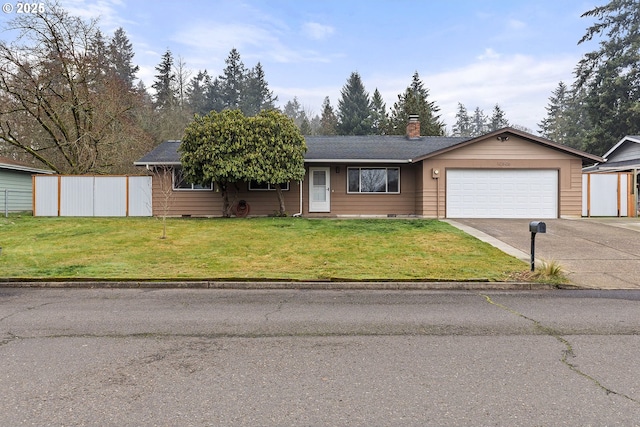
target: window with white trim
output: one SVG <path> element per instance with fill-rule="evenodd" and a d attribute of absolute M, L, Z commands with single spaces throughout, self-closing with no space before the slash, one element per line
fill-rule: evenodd
<path fill-rule="evenodd" d="M 347 193 L 389 193 L 396 194 L 400 193 L 400 167 L 349 167 L 347 170 Z"/>
<path fill-rule="evenodd" d="M 263 183 L 259 183 L 255 181 L 250 181 L 249 184 L 248 189 L 251 191 L 274 191 L 276 190 L 276 186 L 275 184 Z M 286 183 L 280 184 L 281 190 L 284 191 L 288 191 L 290 187 L 288 182 Z"/>
<path fill-rule="evenodd" d="M 186 191 L 190 190 L 197 191 L 209 191 L 213 190 L 213 183 L 207 186 L 203 186 L 198 184 L 191 183 L 185 180 L 182 168 L 174 168 L 172 176 L 173 185 L 173 189 L 179 191 Z"/>

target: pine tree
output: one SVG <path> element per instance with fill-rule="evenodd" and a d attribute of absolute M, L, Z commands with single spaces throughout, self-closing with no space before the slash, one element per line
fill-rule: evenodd
<path fill-rule="evenodd" d="M 302 114 L 303 112 L 302 107 L 298 100 L 296 96 L 294 96 L 293 100 L 288 101 L 285 105 L 283 111 L 284 114 L 292 119 L 298 128 L 300 128 L 302 120 Z"/>
<path fill-rule="evenodd" d="M 371 102 L 368 94 L 365 89 L 360 76 L 357 72 L 353 72 L 342 89 L 341 94 L 341 98 L 338 103 L 338 124 L 337 129 L 339 134 L 344 135 L 366 135 L 371 134 L 372 130 L 371 120 L 372 116 Z"/>
<path fill-rule="evenodd" d="M 134 81 L 136 73 L 139 71 L 139 67 L 133 64 L 134 50 L 123 28 L 119 27 L 115 32 L 109 44 L 107 54 L 110 65 L 114 73 L 124 84 L 133 89 L 135 85 Z"/>
<path fill-rule="evenodd" d="M 155 101 L 155 107 L 159 109 L 167 109 L 172 108 L 176 105 L 177 99 L 175 91 L 176 76 L 173 71 L 173 57 L 171 51 L 167 50 L 163 56 L 160 64 L 155 68 L 157 72 L 152 88 L 156 90 Z"/>
<path fill-rule="evenodd" d="M 475 136 L 474 137 L 482 135 L 486 133 L 487 126 L 486 123 L 486 117 L 483 111 L 477 106 L 471 118 L 471 136 Z"/>
<path fill-rule="evenodd" d="M 458 110 L 456 114 L 456 122 L 453 128 L 453 136 L 471 136 L 471 120 L 469 116 L 466 107 L 462 103 L 458 103 Z"/>
<path fill-rule="evenodd" d="M 318 135 L 320 130 L 321 124 L 321 120 L 320 116 L 316 114 L 317 115 L 314 115 L 310 122 L 311 131 L 311 135 Z"/>
<path fill-rule="evenodd" d="M 549 102 L 546 108 L 547 113 L 547 117 L 542 120 L 538 125 L 540 134 L 546 138 L 562 144 L 566 144 L 569 128 L 568 116 L 569 100 L 571 96 L 570 91 L 564 82 L 560 81 L 557 87 L 549 98 Z"/>
<path fill-rule="evenodd" d="M 588 118 L 587 112 L 584 106 L 584 90 L 576 90 L 576 88 L 569 88 L 564 82 L 560 82 L 549 99 L 549 104 L 546 108 L 547 112 L 547 117 L 542 120 L 538 125 L 540 134 L 544 137 L 556 142 L 567 145 L 571 147 L 583 150 L 586 148 L 585 142 L 587 134 L 592 127 Z"/>
<path fill-rule="evenodd" d="M 306 113 L 305 114 L 304 109 L 301 114 L 301 123 L 299 127 L 301 134 L 307 136 L 312 135 L 312 130 L 311 125 Z"/>
<path fill-rule="evenodd" d="M 219 78 L 215 78 L 212 83 L 212 84 L 207 87 L 206 94 L 206 108 L 210 111 L 215 111 L 220 112 L 229 107 L 225 103 L 222 93 L 222 84 Z"/>
<path fill-rule="evenodd" d="M 109 64 L 110 60 L 107 56 L 107 47 L 105 43 L 104 36 L 100 30 L 96 30 L 95 36 L 90 39 L 88 45 L 88 49 L 86 59 L 88 62 L 88 72 L 95 77 L 104 76 L 109 74 L 108 68 L 110 68 Z M 94 88 L 94 90 L 101 90 L 105 88 Z"/>
<path fill-rule="evenodd" d="M 264 71 L 259 61 L 256 66 L 248 72 L 244 89 L 242 93 L 241 109 L 246 116 L 253 116 L 264 110 L 274 109 L 277 98 L 269 89 L 266 81 Z"/>
<path fill-rule="evenodd" d="M 235 109 L 240 109 L 242 106 L 242 96 L 245 86 L 247 72 L 245 67 L 241 60 L 239 52 L 234 47 L 225 61 L 226 65 L 222 75 L 218 77 L 220 85 L 220 95 L 224 108 Z"/>
<path fill-rule="evenodd" d="M 320 124 L 319 135 L 337 135 L 337 117 L 330 103 L 329 97 L 325 97 L 322 107 L 322 115 L 320 119 Z"/>
<path fill-rule="evenodd" d="M 586 33 L 578 43 L 582 44 L 598 37 L 598 49 L 586 54 L 576 68 L 576 86 L 578 90 L 584 90 L 584 102 L 592 127 L 587 133 L 586 150 L 596 154 L 603 154 L 616 142 L 626 135 L 640 134 L 640 91 L 637 86 L 640 81 L 640 6 L 637 0 L 611 0 L 608 4 L 596 7 L 586 12 L 581 16 L 598 19 L 595 23 L 587 29 Z"/>
<path fill-rule="evenodd" d="M 421 127 L 421 134 L 427 136 L 439 136 L 444 135 L 445 125 L 437 114 L 440 110 L 433 101 L 428 101 L 429 92 L 424 86 L 416 71 L 413 76 L 411 84 L 403 94 L 398 95 L 398 100 L 393 106 L 390 119 L 390 134 L 405 135 L 406 127 L 410 115 L 419 115 L 419 119 Z"/>
<path fill-rule="evenodd" d="M 388 128 L 388 123 L 389 121 L 385 103 L 380 93 L 376 87 L 373 95 L 371 104 L 372 116 L 372 121 L 371 119 L 372 126 L 372 130 L 373 134 L 380 135 L 386 135 Z"/>
<path fill-rule="evenodd" d="M 195 113 L 202 115 L 206 114 L 211 110 L 207 96 L 209 90 L 212 85 L 211 79 L 206 69 L 205 71 L 199 71 L 197 75 L 191 79 L 186 90 L 187 102 L 190 109 Z"/>
<path fill-rule="evenodd" d="M 487 127 L 489 132 L 495 131 L 509 126 L 509 122 L 505 119 L 505 113 L 498 104 L 495 104 L 490 118 Z"/>

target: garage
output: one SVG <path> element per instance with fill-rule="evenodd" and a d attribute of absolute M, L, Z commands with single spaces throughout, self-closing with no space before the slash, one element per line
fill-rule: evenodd
<path fill-rule="evenodd" d="M 446 217 L 451 218 L 558 218 L 558 170 L 516 169 L 446 169 Z"/>

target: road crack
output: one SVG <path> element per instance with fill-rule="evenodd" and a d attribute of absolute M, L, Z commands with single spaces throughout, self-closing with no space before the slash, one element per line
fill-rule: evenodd
<path fill-rule="evenodd" d="M 275 308 L 275 309 L 272 310 L 266 313 L 265 313 L 264 317 L 266 322 L 269 322 L 271 316 L 280 313 L 282 310 L 283 306 L 289 302 L 289 299 L 285 299 L 278 301 L 278 302 Z"/>
<path fill-rule="evenodd" d="M 511 308 L 492 300 L 490 296 L 484 294 L 480 294 L 488 303 L 508 312 L 514 315 L 522 318 L 532 323 L 536 329 L 540 331 L 545 335 L 552 337 L 562 344 L 565 348 L 562 352 L 561 362 L 572 371 L 577 374 L 588 380 L 604 391 L 607 395 L 612 394 L 622 397 L 637 404 L 640 404 L 640 400 L 635 399 L 623 393 L 614 390 L 606 386 L 597 379 L 579 369 L 575 364 L 571 363 L 570 358 L 574 358 L 575 356 L 572 344 L 557 331 L 550 327 L 543 324 L 539 321 L 529 317 Z"/>

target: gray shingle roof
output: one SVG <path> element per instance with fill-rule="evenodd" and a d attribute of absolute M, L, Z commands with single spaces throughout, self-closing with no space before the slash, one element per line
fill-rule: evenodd
<path fill-rule="evenodd" d="M 305 156 L 305 161 L 316 162 L 323 160 L 331 160 L 335 161 L 346 160 L 356 161 L 365 160 L 408 162 L 416 158 L 457 144 L 470 139 L 469 137 L 442 137 L 426 136 L 418 138 L 409 139 L 404 136 L 312 136 L 306 138 L 308 150 Z"/>
<path fill-rule="evenodd" d="M 309 162 L 316 162 L 325 160 L 338 161 L 375 161 L 408 162 L 414 159 L 471 139 L 467 137 L 436 137 L 432 136 L 409 139 L 404 136 L 311 136 L 305 138 L 308 150 L 304 159 Z M 165 141 L 133 164 L 138 165 L 179 164 L 181 159 L 177 150 L 181 141 Z"/>
<path fill-rule="evenodd" d="M 176 164 L 180 164 L 180 155 L 177 151 L 180 145 L 180 141 L 173 140 L 163 142 L 150 152 L 134 163 L 134 165 L 142 166 L 149 165 Z"/>

